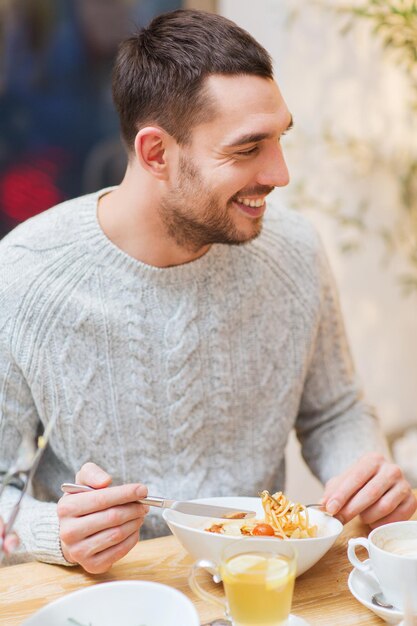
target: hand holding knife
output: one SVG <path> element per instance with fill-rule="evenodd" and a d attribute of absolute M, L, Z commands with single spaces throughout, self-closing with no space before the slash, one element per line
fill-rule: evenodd
<path fill-rule="evenodd" d="M 255 512 L 251 511 L 234 509 L 229 507 L 214 506 L 190 501 L 178 501 L 157 497 L 149 496 L 138 500 L 141 504 L 145 504 L 161 508 L 170 508 L 179 512 L 194 515 L 205 517 L 210 517 L 226 519 L 244 519 L 255 517 Z M 61 489 L 64 493 L 73 494 L 84 492 L 94 491 L 94 488 L 84 485 L 72 483 L 65 483 L 61 485 Z"/>

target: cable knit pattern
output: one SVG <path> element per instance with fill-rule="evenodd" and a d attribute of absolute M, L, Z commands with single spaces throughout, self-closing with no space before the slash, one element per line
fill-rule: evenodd
<path fill-rule="evenodd" d="M 290 430 L 296 428 L 304 456 L 322 482 L 340 471 L 368 450 L 386 450 L 375 416 L 362 400 L 355 379 L 331 274 L 317 235 L 305 217 L 280 207 L 269 207 L 261 236 L 244 246 L 213 245 L 204 256 L 189 264 L 162 269 L 148 266 L 126 255 L 106 238 L 96 218 L 97 201 L 101 191 L 60 205 L 20 225 L 0 243 L 0 475 L 8 469 L 23 435 L 34 437 L 56 413 L 58 419 L 33 484 L 33 496 L 26 496 L 16 527 L 23 541 L 15 560 L 35 559 L 66 564 L 60 548 L 56 503 L 63 480 L 71 481 L 82 464 L 91 460 L 110 472 L 115 484 L 139 481 L 147 484 L 150 494 L 180 499 L 219 495 L 255 495 L 259 490 L 285 488 L 284 450 Z M 144 538 L 168 532 L 158 512 L 152 509 L 141 532 Z M 6 516 L 18 494 L 16 486 L 9 486 L 1 502 L 1 514 Z"/>
<path fill-rule="evenodd" d="M 125 434 L 137 441 L 138 450 L 129 450 L 130 454 L 126 459 L 128 471 L 128 481 L 134 481 L 139 479 L 133 475 L 131 468 L 135 466 L 135 455 L 140 454 L 144 476 L 153 476 L 158 488 L 162 488 L 162 482 L 161 451 L 158 447 L 159 432 L 158 423 L 158 408 L 153 391 L 155 370 L 152 368 L 153 356 L 151 313 L 147 306 L 143 293 L 138 293 L 132 298 L 132 292 L 127 290 L 128 300 L 124 310 L 128 337 L 128 352 L 129 358 L 126 362 L 127 367 L 126 376 L 126 391 L 134 399 L 135 417 L 131 432 Z M 150 445 L 160 453 L 152 455 L 147 454 Z"/>
<path fill-rule="evenodd" d="M 191 297 L 191 301 L 187 303 L 186 295 L 181 296 L 173 313 L 167 322 L 164 334 L 164 345 L 166 353 L 166 368 L 167 400 L 169 405 L 168 424 L 170 435 L 170 447 L 175 459 L 175 468 L 183 478 L 182 489 L 186 490 L 185 484 L 190 478 L 195 481 L 195 489 L 199 489 L 205 477 L 205 473 L 202 467 L 198 467 L 198 462 L 203 454 L 202 448 L 194 443 L 201 443 L 201 439 L 198 435 L 204 427 L 204 398 L 201 363 L 199 357 L 199 347 L 201 343 L 196 322 L 198 312 L 195 306 L 196 294 L 188 292 Z M 191 454 L 188 458 L 182 455 L 184 449 L 190 450 Z M 193 476 L 189 473 L 194 469 Z"/>

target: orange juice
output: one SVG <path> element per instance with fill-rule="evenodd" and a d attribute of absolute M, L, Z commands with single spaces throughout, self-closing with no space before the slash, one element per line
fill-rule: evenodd
<path fill-rule="evenodd" d="M 293 561 L 285 556 L 258 552 L 239 554 L 232 557 L 222 564 L 220 569 L 230 613 L 234 626 L 280 626 L 285 624 L 290 612 L 295 576 L 295 566 Z"/>

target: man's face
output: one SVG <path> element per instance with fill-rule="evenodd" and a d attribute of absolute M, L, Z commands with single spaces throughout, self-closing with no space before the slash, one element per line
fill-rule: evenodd
<path fill-rule="evenodd" d="M 179 146 L 177 166 L 170 179 L 170 186 L 161 202 L 160 214 L 170 235 L 183 247 L 195 251 L 206 245 L 214 243 L 241 244 L 255 238 L 261 231 L 266 195 L 276 187 L 288 185 L 289 178 L 280 143 L 281 137 L 291 125 L 292 119 L 275 81 L 251 75 L 233 76 L 212 75 L 207 79 L 206 86 L 213 101 L 216 114 L 211 121 L 197 126 L 193 129 L 191 142 L 185 146 Z"/>

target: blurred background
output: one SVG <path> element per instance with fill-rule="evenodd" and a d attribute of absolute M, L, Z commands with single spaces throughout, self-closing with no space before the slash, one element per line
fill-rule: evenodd
<path fill-rule="evenodd" d="M 119 138 L 118 123 L 111 100 L 111 69 L 118 42 L 159 13 L 182 6 L 209 10 L 229 17 L 254 35 L 273 55 L 277 80 L 296 122 L 294 129 L 283 141 L 292 179 L 288 188 L 274 192 L 277 199 L 309 215 L 322 235 L 338 284 L 348 333 L 358 374 L 368 400 L 376 406 L 397 462 L 401 464 L 413 485 L 417 487 L 417 6 L 414 0 L 173 0 L 0 0 L 0 238 L 20 222 L 59 202 L 121 181 L 126 160 Z M 295 499 L 314 501 L 322 489 L 304 465 L 294 437 L 288 447 L 288 494 Z"/>
<path fill-rule="evenodd" d="M 124 170 L 125 158 L 119 139 L 118 121 L 111 101 L 111 70 L 118 43 L 157 14 L 181 7 L 181 0 L 0 0 L 0 237 L 19 222 L 63 200 L 118 182 Z"/>
<path fill-rule="evenodd" d="M 277 81 L 295 120 L 294 129 L 282 141 L 292 179 L 289 187 L 274 192 L 277 199 L 309 215 L 323 238 L 339 288 L 346 326 L 358 375 L 368 401 L 376 407 L 394 455 L 413 485 L 417 487 L 417 3 L 413 0 L 260 0 L 255 1 L 222 0 L 217 3 L 218 11 L 250 31 L 272 53 Z M 321 488 L 301 461 L 297 444 L 293 437 L 287 449 L 287 492 L 294 498 L 312 502 L 321 494 Z"/>

